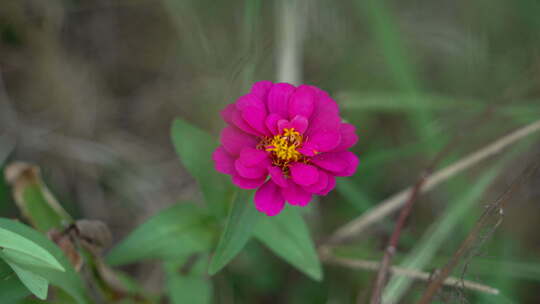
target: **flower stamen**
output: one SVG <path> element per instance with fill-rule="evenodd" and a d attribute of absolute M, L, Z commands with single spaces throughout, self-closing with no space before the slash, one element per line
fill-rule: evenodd
<path fill-rule="evenodd" d="M 297 150 L 303 144 L 303 136 L 293 128 L 287 128 L 283 130 L 282 134 L 276 135 L 272 137 L 264 137 L 258 147 L 263 149 L 271 153 L 273 165 L 281 167 L 285 174 L 288 172 L 288 165 L 292 162 L 305 161 L 305 157 Z"/>

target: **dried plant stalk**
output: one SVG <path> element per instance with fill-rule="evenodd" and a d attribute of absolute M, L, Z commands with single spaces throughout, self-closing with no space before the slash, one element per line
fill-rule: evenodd
<path fill-rule="evenodd" d="M 431 190 L 443 182 L 486 159 L 501 152 L 514 143 L 540 130 L 540 119 L 499 139 L 473 153 L 468 155 L 449 166 L 436 172 L 427 178 L 420 192 L 423 193 Z M 355 219 L 336 230 L 325 244 L 325 246 L 330 246 L 340 243 L 357 235 L 373 224 L 379 221 L 393 212 L 403 205 L 414 191 L 413 187 L 409 187 L 376 205 L 376 206 Z"/>

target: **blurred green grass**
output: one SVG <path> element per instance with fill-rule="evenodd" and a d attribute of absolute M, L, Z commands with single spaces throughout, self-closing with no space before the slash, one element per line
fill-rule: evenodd
<path fill-rule="evenodd" d="M 173 117 L 179 116 L 216 135 L 222 124 L 217 111 L 243 93 L 253 81 L 263 79 L 276 80 L 276 10 L 272 1 L 213 1 L 207 0 L 119 1 L 104 2 L 60 1 L 53 3 L 29 4 L 36 17 L 26 16 L 22 5 L 12 2 L 0 8 L 0 64 L 13 109 L 23 121 L 45 131 L 38 136 L 7 124 L 9 120 L 2 117 L 1 132 L 19 138 L 18 146 L 10 159 L 28 158 L 53 171 L 68 173 L 47 176 L 48 182 L 71 201 L 78 201 L 85 216 L 102 216 L 120 235 L 135 225 L 121 210 L 132 209 L 140 220 L 173 197 L 198 197 L 184 168 L 163 169 L 176 158 L 168 141 L 168 129 Z M 538 86 L 540 59 L 540 6 L 536 0 L 428 1 L 339 1 L 319 0 L 310 2 L 309 12 L 302 16 L 308 23 L 302 66 L 305 81 L 327 90 L 337 99 L 344 117 L 357 126 L 360 140 L 355 149 L 362 159 L 356 176 L 338 181 L 337 191 L 319 202 L 309 217 L 315 239 L 324 239 L 332 230 L 410 184 L 437 153 L 456 136 L 465 135 L 442 162 L 443 166 L 509 131 L 540 118 L 540 91 Z M 329 266 L 324 284 L 312 283 L 256 244 L 249 244 L 230 270 L 216 281 L 217 303 L 352 303 L 360 293 L 366 300 L 374 274 Z M 470 303 L 537 303 L 534 291 L 538 286 L 540 261 L 537 236 L 538 180 L 510 205 L 522 211 L 508 214 L 499 230 L 480 250 L 482 255 L 472 259 L 466 276 L 502 290 L 500 298 L 467 293 Z M 450 256 L 476 219 L 484 204 L 505 189 L 507 176 L 514 176 L 522 165 L 538 154 L 537 136 L 520 149 L 520 153 L 505 160 L 494 159 L 420 199 L 404 235 L 396 263 L 401 263 L 420 242 L 428 227 L 441 222 L 456 199 L 472 190 L 479 177 L 496 167 L 495 180 L 459 222 L 464 224 L 456 229 L 429 266 L 441 265 Z M 89 163 L 60 141 L 47 141 L 50 132 L 110 146 L 118 158 L 105 165 Z M 390 217 L 355 246 L 350 257 L 378 259 L 393 222 Z M 0 212 L 14 215 L 7 187 L 0 185 Z M 425 286 L 420 282 L 407 291 L 402 302 L 409 303 Z M 110 201 L 117 207 L 108 216 L 98 210 L 108 208 Z M 531 214 L 526 223 L 521 218 L 523 212 Z M 471 122 L 480 121 L 479 127 L 469 128 Z M 516 231 L 509 228 L 518 224 L 524 227 Z M 83 176 L 80 181 L 71 180 L 73 176 Z M 132 270 L 143 277 L 141 268 Z M 8 115 L 3 101 L 2 115 Z M 489 110 L 488 119 L 480 118 Z M 244 277 L 256 277 L 254 283 Z"/>

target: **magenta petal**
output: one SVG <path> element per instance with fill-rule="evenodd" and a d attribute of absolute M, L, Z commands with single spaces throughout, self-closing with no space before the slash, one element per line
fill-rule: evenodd
<path fill-rule="evenodd" d="M 319 149 L 318 146 L 312 143 L 306 142 L 308 143 L 303 144 L 299 149 L 296 150 L 298 151 L 302 154 L 306 156 L 315 156 L 318 152 Z"/>
<path fill-rule="evenodd" d="M 222 173 L 231 175 L 236 173 L 234 172 L 236 172 L 234 164 L 234 160 L 233 156 L 230 155 L 223 146 L 219 146 L 213 153 L 212 155 L 212 159 L 214 160 L 215 167 L 217 171 Z"/>
<path fill-rule="evenodd" d="M 334 101 L 329 98 L 324 98 L 319 101 L 315 111 L 312 116 L 309 120 L 309 127 L 306 133 L 309 136 L 321 131 L 330 130 L 339 130 L 341 122 L 341 120 L 337 106 Z"/>
<path fill-rule="evenodd" d="M 317 118 L 315 119 L 312 118 L 309 122 L 309 127 L 307 131 L 306 130 L 306 135 L 311 136 L 320 132 L 336 130 L 338 130 L 341 122 L 341 118 L 336 114 L 328 112 L 323 114 L 317 114 Z"/>
<path fill-rule="evenodd" d="M 279 133 L 283 133 L 284 128 L 285 129 L 290 129 L 292 128 L 300 133 L 304 133 L 304 132 L 307 128 L 308 124 L 308 120 L 304 117 L 298 115 L 293 118 L 293 120 L 289 121 L 282 119 L 277 122 L 278 128 Z"/>
<path fill-rule="evenodd" d="M 282 119 L 277 122 L 278 130 L 279 134 L 283 133 L 283 130 L 286 129 L 290 129 L 291 127 L 291 125 L 289 121 L 285 119 Z"/>
<path fill-rule="evenodd" d="M 325 111 L 330 111 L 335 113 L 339 115 L 339 107 L 335 100 L 331 98 L 328 94 L 323 91 L 325 93 L 319 95 L 318 101 L 319 109 L 325 109 Z"/>
<path fill-rule="evenodd" d="M 316 156 L 311 159 L 312 163 L 323 169 L 327 170 L 331 172 L 340 172 L 346 169 L 348 165 L 347 160 L 343 157 L 344 152 L 330 152 L 326 153 L 323 153 Z"/>
<path fill-rule="evenodd" d="M 343 171 L 335 174 L 338 176 L 351 176 L 355 173 L 359 163 L 359 158 L 353 153 L 349 151 L 345 151 L 348 152 L 346 159 L 347 157 L 348 164 L 347 168 Z"/>
<path fill-rule="evenodd" d="M 304 186 L 304 189 L 310 193 L 314 193 L 317 194 L 325 190 L 328 184 L 329 177 L 327 173 L 322 170 L 319 170 L 319 177 L 316 183 L 313 184 L 308 186 Z"/>
<path fill-rule="evenodd" d="M 237 174 L 236 174 L 232 176 L 232 180 L 234 184 L 243 189 L 255 189 L 259 187 L 265 182 L 266 178 L 266 176 L 262 178 L 254 179 L 250 179 L 242 177 Z"/>
<path fill-rule="evenodd" d="M 280 115 L 273 113 L 272 113 L 268 115 L 265 121 L 266 126 L 269 131 L 270 131 L 272 135 L 276 135 L 279 134 L 278 125 L 278 121 L 282 120 L 283 119 Z"/>
<path fill-rule="evenodd" d="M 298 87 L 291 97 L 289 101 L 288 109 L 289 119 L 299 115 L 309 118 L 312 114 L 314 110 L 315 105 L 315 101 L 317 97 L 314 90 L 308 86 L 304 85 Z"/>
<path fill-rule="evenodd" d="M 302 134 L 305 132 L 308 127 L 308 120 L 305 116 L 297 115 L 290 121 L 291 127 L 295 129 L 297 131 Z"/>
<path fill-rule="evenodd" d="M 312 85 L 307 85 L 312 89 L 313 89 L 316 94 L 319 98 L 323 98 L 329 97 L 329 94 L 325 91 L 317 87 Z"/>
<path fill-rule="evenodd" d="M 247 107 L 254 107 L 258 108 L 262 110 L 266 113 L 266 106 L 263 102 L 261 98 L 254 94 L 246 94 L 248 95 L 241 96 L 236 102 L 236 108 L 241 111 L 242 111 Z"/>
<path fill-rule="evenodd" d="M 285 199 L 281 193 L 280 188 L 271 180 L 269 180 L 256 191 L 254 199 L 255 205 L 257 210 L 264 213 L 269 216 L 273 216 L 279 214 L 283 208 L 285 203 Z"/>
<path fill-rule="evenodd" d="M 327 92 L 321 89 L 314 86 L 309 86 L 313 89 L 317 96 L 317 100 L 316 100 L 314 112 L 310 118 L 310 124 L 312 120 L 316 120 L 316 126 L 320 122 L 324 122 L 329 120 L 322 117 L 316 117 L 320 114 L 324 116 L 325 115 L 331 115 L 338 119 L 338 121 L 341 121 L 339 114 L 339 108 L 336 102 L 331 98 Z M 331 119 L 333 124 L 335 119 Z"/>
<path fill-rule="evenodd" d="M 268 106 L 269 113 L 275 113 L 283 117 L 288 117 L 288 105 L 289 99 L 295 90 L 295 88 L 293 85 L 286 83 L 278 83 L 273 85 L 268 94 L 268 102 L 267 106 Z"/>
<path fill-rule="evenodd" d="M 346 123 L 342 123 L 340 126 L 341 141 L 339 145 L 333 149 L 335 150 L 333 151 L 342 151 L 347 149 L 353 146 L 357 143 L 358 139 L 358 137 L 356 134 L 356 129 L 354 125 Z"/>
<path fill-rule="evenodd" d="M 270 166 L 269 168 L 268 166 L 268 171 L 271 177 L 271 178 L 278 186 L 283 187 L 287 187 L 288 185 L 287 179 L 283 173 L 281 168 L 274 166 Z"/>
<path fill-rule="evenodd" d="M 242 117 L 249 125 L 251 127 L 256 131 L 261 134 L 270 135 L 270 133 L 267 129 L 265 124 L 266 116 L 266 110 L 253 106 L 246 106 L 242 112 Z"/>
<path fill-rule="evenodd" d="M 251 89 L 251 93 L 256 95 L 260 97 L 263 101 L 266 99 L 269 91 L 273 85 L 272 81 L 268 81 L 264 80 L 265 81 L 259 81 L 254 83 Z"/>
<path fill-rule="evenodd" d="M 224 121 L 228 123 L 229 124 L 233 124 L 232 118 L 233 116 L 233 112 L 236 111 L 236 107 L 235 104 L 230 104 L 226 106 L 220 113 Z"/>
<path fill-rule="evenodd" d="M 280 213 L 286 201 L 290 204 L 304 206 L 308 204 L 314 194 L 325 195 L 335 188 L 337 176 L 349 176 L 355 174 L 359 161 L 355 154 L 347 150 L 357 143 L 358 139 L 354 125 L 342 123 L 337 103 L 324 91 L 313 86 L 303 85 L 297 88 L 290 84 L 284 83 L 273 84 L 269 81 L 259 81 L 252 86 L 250 93 L 241 97 L 233 104 L 227 106 L 221 112 L 221 116 L 230 125 L 221 132 L 221 145 L 213 152 L 212 157 L 217 171 L 231 175 L 234 184 L 241 188 L 250 189 L 258 188 L 255 195 L 255 203 L 257 210 L 271 216 Z M 270 153 L 258 146 L 261 141 L 267 142 L 273 136 L 282 134 L 284 129 L 291 129 L 303 135 L 301 146 L 297 148 L 305 160 L 288 164 L 287 176 L 282 168 L 273 165 Z"/>
<path fill-rule="evenodd" d="M 315 194 L 323 196 L 327 195 L 328 193 L 334 189 L 336 184 L 336 180 L 335 177 L 329 174 L 328 175 L 328 180 L 327 185 L 324 190 L 321 191 L 316 193 Z"/>
<path fill-rule="evenodd" d="M 242 116 L 242 113 L 237 109 L 235 109 L 232 113 L 232 120 L 233 124 L 241 130 L 249 134 L 251 134 L 256 136 L 260 136 L 263 135 L 259 132 L 255 130 L 246 122 Z"/>
<path fill-rule="evenodd" d="M 260 166 L 248 167 L 243 164 L 240 160 L 241 159 L 237 159 L 234 164 L 235 164 L 235 168 L 238 173 L 241 177 L 253 179 L 257 179 L 259 178 L 266 177 L 268 172 L 265 166 Z"/>
<path fill-rule="evenodd" d="M 289 186 L 280 190 L 283 196 L 288 203 L 292 205 L 306 206 L 310 202 L 312 198 L 312 194 L 306 191 L 301 187 L 295 183 L 289 180 Z"/>
<path fill-rule="evenodd" d="M 313 166 L 302 163 L 295 163 L 290 166 L 291 176 L 294 182 L 300 185 L 308 186 L 317 182 L 319 173 L 317 168 Z"/>
<path fill-rule="evenodd" d="M 246 147 L 241 150 L 239 159 L 242 163 L 244 166 L 251 167 L 255 166 L 259 164 L 264 160 L 268 159 L 268 153 L 262 150 L 250 147 Z"/>
<path fill-rule="evenodd" d="M 358 159 L 354 153 L 347 151 L 342 151 L 338 152 L 333 152 L 323 153 L 316 156 L 311 159 L 314 164 L 321 168 L 331 172 L 335 175 L 340 176 L 349 176 L 354 174 L 358 165 Z"/>
<path fill-rule="evenodd" d="M 337 147 L 340 143 L 341 139 L 341 135 L 339 131 L 335 130 L 330 130 L 326 131 L 321 131 L 316 133 L 312 135 L 308 139 L 308 143 L 315 146 L 318 152 L 327 152 L 332 150 Z"/>
<path fill-rule="evenodd" d="M 226 150 L 232 155 L 235 156 L 239 155 L 242 149 L 246 147 L 254 147 L 258 144 L 256 138 L 250 135 L 245 133 L 238 129 L 232 126 L 227 126 L 222 130 L 221 135 L 221 143 Z"/>

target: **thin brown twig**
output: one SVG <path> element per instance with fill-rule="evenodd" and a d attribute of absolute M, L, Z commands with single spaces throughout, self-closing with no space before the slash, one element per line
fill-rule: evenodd
<path fill-rule="evenodd" d="M 380 304 L 382 292 L 386 285 L 388 273 L 392 263 L 393 258 L 397 249 L 398 244 L 401 233 L 412 210 L 414 203 L 418 197 L 420 192 L 426 181 L 440 161 L 451 151 L 462 138 L 462 134 L 459 134 L 452 139 L 434 158 L 428 167 L 420 177 L 414 186 L 405 205 L 403 207 L 400 213 L 399 217 L 384 253 L 383 259 L 380 265 L 380 268 L 377 274 L 371 299 L 371 304 Z M 488 117 L 490 113 L 490 109 L 482 116 Z"/>
<path fill-rule="evenodd" d="M 462 138 L 462 135 L 457 135 L 435 156 L 428 167 L 420 177 L 414 186 L 405 205 L 403 206 L 388 244 L 384 252 L 384 256 L 377 274 L 370 302 L 373 304 L 377 304 L 381 303 L 381 298 L 382 292 L 387 282 L 387 278 L 390 267 L 391 269 L 392 260 L 396 252 L 401 233 L 412 210 L 414 203 L 418 197 L 423 186 L 437 165 L 451 150 Z M 489 116 L 489 109 L 488 112 L 484 113 L 484 116 Z"/>
<path fill-rule="evenodd" d="M 324 261 L 328 263 L 343 266 L 352 269 L 359 269 L 373 271 L 380 269 L 380 263 L 376 261 L 357 259 L 341 258 L 329 256 Z M 499 294 L 499 290 L 495 288 L 469 280 L 465 280 L 455 277 L 448 277 L 443 282 L 444 285 L 449 286 L 456 286 L 458 285 L 470 290 L 481 292 L 494 295 Z M 418 280 L 427 281 L 433 279 L 430 273 L 408 268 L 396 266 L 391 266 L 388 271 L 394 275 L 405 276 Z"/>
<path fill-rule="evenodd" d="M 463 135 L 462 133 L 457 135 L 447 144 L 445 148 L 439 151 L 427 168 L 417 181 L 412 190 L 406 203 L 401 210 L 399 217 L 384 253 L 383 259 L 377 274 L 370 302 L 373 304 L 377 304 L 381 303 L 381 297 L 383 289 L 386 286 L 388 273 L 392 263 L 393 258 L 397 249 L 398 244 L 401 233 L 412 210 L 414 203 L 418 197 L 422 188 L 434 169 L 438 164 L 452 149 L 462 139 Z M 485 119 L 489 117 L 491 113 L 491 108 L 481 115 L 484 119 L 479 119 L 472 123 L 472 125 L 477 125 Z"/>
<path fill-rule="evenodd" d="M 447 167 L 436 172 L 427 178 L 419 193 L 423 193 L 431 190 L 443 182 L 463 171 L 470 168 L 489 157 L 497 154 L 501 152 L 512 144 L 540 130 L 540 119 L 530 124 L 496 140 L 490 144 L 468 155 Z M 378 204 L 373 208 L 343 226 L 337 230 L 332 235 L 321 247 L 332 247 L 349 239 L 363 231 L 368 227 L 384 218 L 393 212 L 405 203 L 414 189 L 414 187 L 409 187 L 392 196 Z"/>
<path fill-rule="evenodd" d="M 408 217 L 417 198 L 422 191 L 422 187 L 430 180 L 430 174 L 437 164 L 450 150 L 454 146 L 454 142 L 461 138 L 458 135 L 453 141 L 434 158 L 430 165 L 421 176 L 414 186 L 401 193 L 398 197 L 402 198 L 405 204 L 400 213 L 399 217 L 384 253 L 383 259 L 380 265 L 380 268 L 377 274 L 370 302 L 372 304 L 380 304 L 382 292 L 386 284 L 389 270 L 398 245 L 400 235 Z M 534 123 L 504 137 L 483 149 L 456 163 L 447 169 L 455 170 L 446 172 L 458 172 L 455 168 L 467 168 L 464 164 L 469 166 L 501 150 L 511 143 L 539 129 L 540 129 L 540 121 Z M 329 246 L 324 244 L 320 247 L 324 251 Z M 453 175 L 448 174 L 447 178 Z M 445 171 L 441 170 L 437 174 Z M 432 182 L 437 179 L 431 179 Z"/>
<path fill-rule="evenodd" d="M 408 200 L 402 209 L 388 244 L 385 250 L 382 262 L 381 262 L 374 286 L 370 302 L 373 304 L 379 304 L 381 301 L 381 295 L 386 283 L 388 273 L 391 266 L 392 260 L 395 254 L 399 239 L 403 228 L 417 198 L 420 190 L 429 175 L 429 170 L 423 174 L 414 187 Z"/>
<path fill-rule="evenodd" d="M 428 286 L 418 304 L 429 304 L 440 288 L 446 278 L 448 278 L 452 270 L 455 268 L 462 257 L 472 246 L 488 223 L 489 219 L 492 215 L 501 213 L 512 195 L 524 181 L 533 176 L 540 167 L 540 160 L 535 163 L 527 167 L 522 174 L 515 179 L 507 190 L 492 204 L 488 207 L 480 217 L 474 227 L 447 264 L 445 266 L 437 275 L 433 281 Z"/>

